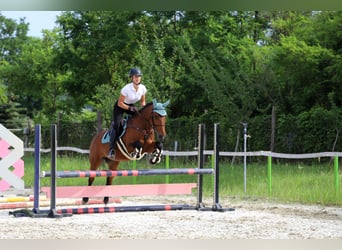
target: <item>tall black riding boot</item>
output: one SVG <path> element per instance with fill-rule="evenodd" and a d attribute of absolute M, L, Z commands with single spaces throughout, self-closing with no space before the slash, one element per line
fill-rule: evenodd
<path fill-rule="evenodd" d="M 115 152 L 116 136 L 116 131 L 114 127 L 112 127 L 112 129 L 110 133 L 110 144 L 108 157 L 113 158 L 115 158 Z"/>

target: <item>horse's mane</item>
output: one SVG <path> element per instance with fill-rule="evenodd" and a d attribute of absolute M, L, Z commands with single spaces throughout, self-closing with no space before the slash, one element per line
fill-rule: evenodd
<path fill-rule="evenodd" d="M 150 102 L 148 103 L 143 107 L 138 111 L 141 112 L 142 112 L 150 106 L 153 105 L 153 102 Z"/>
<path fill-rule="evenodd" d="M 143 107 L 139 109 L 139 113 L 141 113 L 145 111 L 145 109 L 147 109 L 152 105 L 153 107 L 153 102 L 150 102 L 148 103 Z M 137 111 L 136 113 L 134 113 L 132 117 L 134 117 L 138 115 Z"/>

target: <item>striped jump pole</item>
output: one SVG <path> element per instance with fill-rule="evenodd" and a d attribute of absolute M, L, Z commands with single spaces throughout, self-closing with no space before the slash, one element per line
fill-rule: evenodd
<path fill-rule="evenodd" d="M 172 169 L 159 169 L 137 170 L 118 170 L 114 171 L 108 170 L 94 171 L 88 170 L 90 171 L 60 171 L 56 172 L 56 178 L 71 178 L 94 177 L 106 177 L 129 176 L 136 176 L 159 175 L 194 175 L 213 174 L 215 170 L 211 169 L 207 169 L 187 168 L 174 168 Z M 53 172 L 46 171 L 41 173 L 41 177 L 51 177 Z"/>
<path fill-rule="evenodd" d="M 85 214 L 104 213 L 125 212 L 133 212 L 154 211 L 161 211 L 182 210 L 188 210 L 195 209 L 195 207 L 184 204 L 183 205 L 179 204 L 181 205 L 149 205 L 131 206 L 127 206 L 105 207 L 99 207 L 77 208 L 65 208 L 57 210 L 58 215 L 59 214 Z"/>

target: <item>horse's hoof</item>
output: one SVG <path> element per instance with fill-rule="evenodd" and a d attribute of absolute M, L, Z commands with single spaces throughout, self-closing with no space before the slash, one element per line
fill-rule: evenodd
<path fill-rule="evenodd" d="M 104 197 L 103 201 L 105 205 L 107 205 L 109 201 L 109 197 Z"/>
<path fill-rule="evenodd" d="M 152 157 L 154 158 L 150 159 L 149 163 L 150 161 L 150 164 L 154 165 L 160 163 L 161 159 L 161 157 Z"/>
<path fill-rule="evenodd" d="M 82 204 L 84 205 L 88 203 L 89 199 L 88 197 L 84 197 L 82 200 Z"/>

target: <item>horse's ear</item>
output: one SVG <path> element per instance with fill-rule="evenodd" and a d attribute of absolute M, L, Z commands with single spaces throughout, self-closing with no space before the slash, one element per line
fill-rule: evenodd
<path fill-rule="evenodd" d="M 153 99 L 153 106 L 155 107 L 157 104 L 157 100 L 155 99 Z"/>
<path fill-rule="evenodd" d="M 163 108 L 165 108 L 170 104 L 170 100 L 166 101 L 166 102 L 162 104 Z"/>

